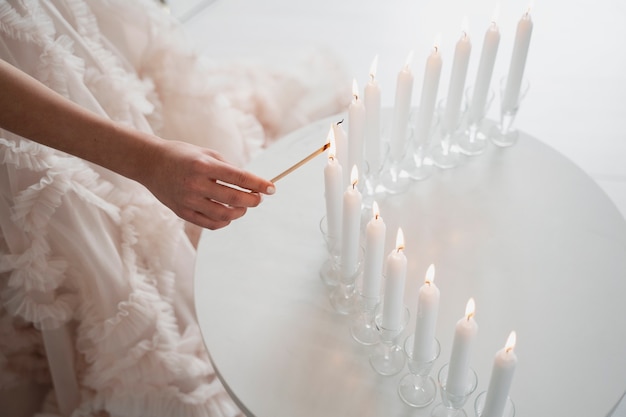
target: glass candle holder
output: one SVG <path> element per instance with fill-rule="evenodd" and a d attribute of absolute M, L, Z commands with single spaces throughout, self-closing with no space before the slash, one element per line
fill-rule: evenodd
<path fill-rule="evenodd" d="M 398 386 L 398 392 L 401 399 L 410 406 L 419 408 L 427 406 L 433 402 L 436 396 L 437 386 L 434 378 L 429 375 L 431 371 L 434 363 L 440 355 L 440 344 L 438 340 L 434 338 L 433 345 L 433 355 L 431 359 L 427 360 L 418 360 L 413 356 L 414 338 L 413 334 L 406 338 L 404 345 L 404 351 L 406 355 L 408 368 L 410 372 L 401 379 Z"/>
<path fill-rule="evenodd" d="M 433 136 L 432 145 L 430 151 L 430 156 L 434 165 L 440 168 L 445 169 L 456 167 L 461 161 L 461 155 L 456 144 L 457 137 L 460 133 L 461 119 L 448 126 L 443 122 L 443 116 L 446 106 L 446 100 L 444 99 L 439 102 L 438 106 L 439 122 L 436 131 Z M 463 110 L 460 114 L 464 114 Z"/>
<path fill-rule="evenodd" d="M 510 397 L 507 396 L 507 398 L 502 409 L 492 410 L 485 410 L 486 399 L 487 395 L 487 391 L 482 391 L 477 397 L 474 403 L 474 408 L 476 417 L 515 417 L 515 407 L 513 402 Z"/>
<path fill-rule="evenodd" d="M 339 283 L 340 267 L 340 236 L 332 237 L 328 235 L 326 216 L 323 216 L 320 221 L 319 228 L 324 240 L 324 244 L 327 251 L 327 256 L 320 269 L 319 274 L 321 280 L 329 287 L 334 287 Z"/>
<path fill-rule="evenodd" d="M 466 389 L 464 393 L 452 393 L 447 390 L 447 381 L 449 364 L 445 364 L 440 370 L 438 374 L 438 379 L 442 400 L 443 401 L 432 410 L 431 416 L 436 417 L 466 417 L 467 415 L 463 408 L 467 400 L 473 393 L 477 386 L 477 376 L 474 370 L 470 368 L 468 375 Z"/>
<path fill-rule="evenodd" d="M 350 273 L 346 274 L 342 273 L 342 268 L 339 268 L 337 285 L 333 287 L 329 296 L 331 304 L 335 311 L 340 314 L 345 315 L 353 314 L 356 310 L 355 293 L 355 284 L 358 277 L 363 271 L 363 259 L 364 251 L 362 247 L 359 250 L 357 263 L 354 268 Z"/>
<path fill-rule="evenodd" d="M 514 145 L 517 141 L 519 136 L 519 132 L 515 126 L 515 120 L 521 103 L 526 96 L 530 86 L 528 80 L 524 79 L 522 82 L 520 92 L 516 102 L 511 105 L 507 105 L 501 104 L 500 113 L 500 119 L 498 124 L 494 126 L 490 131 L 489 137 L 494 144 L 501 147 L 506 147 Z M 500 85 L 501 87 L 501 99 L 502 101 L 505 95 L 506 78 L 502 78 Z"/>
<path fill-rule="evenodd" d="M 431 125 L 427 128 L 422 127 L 416 124 L 413 131 L 414 133 L 408 151 L 407 163 L 405 167 L 409 177 L 413 180 L 424 180 L 432 175 L 433 169 L 433 162 L 430 154 L 431 142 L 433 137 L 437 131 L 438 125 L 438 118 L 436 112 L 433 116 Z"/>
<path fill-rule="evenodd" d="M 410 147 L 409 145 L 412 139 L 413 131 L 410 122 L 406 132 L 405 140 L 394 144 L 389 143 L 385 161 L 380 176 L 380 183 L 384 191 L 389 194 L 398 194 L 404 192 L 409 188 L 411 181 L 409 174 L 407 157 Z"/>
<path fill-rule="evenodd" d="M 484 131 L 485 117 L 495 97 L 495 92 L 491 88 L 486 94 L 484 98 L 484 106 L 474 100 L 474 88 L 471 86 L 466 89 L 466 101 L 470 104 L 466 111 L 465 121 L 460 133 L 457 137 L 457 147 L 462 154 L 469 156 L 473 156 L 481 154 L 485 151 L 488 142 L 487 135 Z"/>
<path fill-rule="evenodd" d="M 398 343 L 398 338 L 404 330 L 409 319 L 409 312 L 408 308 L 404 307 L 401 322 L 397 328 L 392 329 L 383 327 L 382 322 L 382 314 L 376 314 L 375 323 L 379 336 L 380 343 L 375 346 L 375 351 L 370 355 L 369 360 L 372 367 L 378 374 L 386 376 L 394 375 L 400 372 L 404 367 L 406 362 L 406 358 L 402 348 Z M 379 305 L 377 311 L 381 310 Z"/>
<path fill-rule="evenodd" d="M 356 310 L 350 329 L 351 334 L 354 340 L 363 345 L 369 346 L 374 345 L 379 343 L 380 339 L 379 333 L 375 323 L 376 310 L 380 302 L 380 296 L 374 297 L 368 297 L 358 290 L 355 298 L 356 304 Z"/>

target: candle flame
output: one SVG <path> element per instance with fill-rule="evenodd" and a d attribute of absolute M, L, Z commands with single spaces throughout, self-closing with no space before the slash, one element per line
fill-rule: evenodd
<path fill-rule="evenodd" d="M 507 353 L 513 351 L 515 347 L 516 343 L 516 332 L 512 331 L 509 335 L 506 342 L 505 346 L 505 350 Z"/>
<path fill-rule="evenodd" d="M 403 232 L 401 228 L 398 228 L 396 240 L 396 248 L 398 252 L 402 251 L 405 247 L 404 236 Z"/>
<path fill-rule="evenodd" d="M 405 66 L 406 69 L 409 70 L 413 60 L 414 52 L 415 51 L 411 50 L 408 55 L 406 59 Z"/>
<path fill-rule="evenodd" d="M 462 36 L 464 38 L 468 36 L 469 26 L 469 21 L 467 16 L 464 16 L 462 20 L 461 26 Z"/>
<path fill-rule="evenodd" d="M 380 217 L 380 212 L 379 207 L 376 201 L 374 201 L 373 204 L 372 208 L 373 210 L 373 216 L 376 220 L 377 219 Z"/>
<path fill-rule="evenodd" d="M 329 144 L 328 155 L 328 159 L 335 159 L 336 153 L 336 141 L 332 124 L 327 137 L 327 143 Z"/>
<path fill-rule="evenodd" d="M 466 306 L 465 315 L 468 321 L 471 318 L 475 315 L 475 302 L 473 298 L 470 298 L 467 303 Z"/>
<path fill-rule="evenodd" d="M 371 64 L 369 73 L 371 81 L 374 81 L 376 75 L 378 62 L 378 55 L 376 55 L 373 60 Z"/>
<path fill-rule="evenodd" d="M 433 44 L 433 49 L 435 53 L 438 53 L 439 49 L 439 46 L 441 42 L 441 33 L 438 33 L 435 38 Z"/>
<path fill-rule="evenodd" d="M 492 25 L 497 25 L 497 22 L 499 18 L 500 10 L 500 4 L 499 2 L 495 4 L 494 10 L 492 16 Z"/>
<path fill-rule="evenodd" d="M 434 264 L 430 264 L 430 265 L 427 270 L 425 278 L 425 283 L 429 285 L 433 283 L 434 282 L 435 274 L 435 268 Z"/>
<path fill-rule="evenodd" d="M 351 171 L 351 183 L 353 188 L 357 185 L 358 181 L 358 170 L 356 165 L 354 165 Z"/>
<path fill-rule="evenodd" d="M 530 14 L 531 9 L 534 8 L 534 1 L 532 0 L 530 0 L 528 5 L 527 10 L 525 14 L 525 16 L 529 16 Z"/>
<path fill-rule="evenodd" d="M 354 100 L 358 100 L 359 94 L 358 85 L 356 79 L 353 79 L 352 89 L 352 93 L 354 98 Z"/>

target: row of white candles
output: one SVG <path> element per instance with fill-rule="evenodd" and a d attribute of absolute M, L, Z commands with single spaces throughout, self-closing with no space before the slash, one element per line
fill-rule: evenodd
<path fill-rule="evenodd" d="M 353 99 L 349 105 L 348 114 L 349 127 L 348 135 L 347 166 L 356 166 L 363 172 L 363 162 L 366 157 L 372 171 L 378 171 L 382 162 L 380 156 L 380 124 L 381 90 L 375 75 L 379 57 L 375 57 L 370 69 L 370 78 L 364 89 L 364 102 L 359 97 L 356 80 L 353 81 Z M 468 111 L 469 121 L 479 122 L 483 117 L 500 40 L 500 32 L 495 17 L 485 33 L 478 70 Z M 472 49 L 469 34 L 464 26 L 461 37 L 456 44 L 450 81 L 442 123 L 443 129 L 448 132 L 453 131 L 459 122 L 462 101 L 470 55 Z M 400 160 L 405 146 L 412 96 L 414 78 L 410 68 L 413 53 L 410 53 L 406 63 L 397 76 L 394 110 L 389 143 L 391 157 L 395 160 Z M 533 27 L 530 11 L 527 11 L 518 22 L 512 55 L 501 104 L 502 111 L 511 111 L 517 106 Z M 435 110 L 442 65 L 441 53 L 436 43 L 427 59 L 417 117 L 415 124 L 415 140 L 419 143 L 426 141 L 430 130 Z M 348 181 L 347 172 L 344 183 Z M 338 154 L 343 155 L 340 149 Z"/>

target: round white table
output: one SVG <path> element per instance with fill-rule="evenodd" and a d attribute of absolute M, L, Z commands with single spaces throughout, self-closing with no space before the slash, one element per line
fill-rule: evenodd
<path fill-rule="evenodd" d="M 449 360 L 455 322 L 463 316 L 466 300 L 474 296 L 479 332 L 470 362 L 478 376 L 478 387 L 464 408 L 472 417 L 474 398 L 487 387 L 495 352 L 503 347 L 510 330 L 516 330 L 518 363 L 511 392 L 518 416 L 562 416 L 575 417 L 606 416 L 626 388 L 626 335 L 623 322 L 626 318 L 626 222 L 606 195 L 581 169 L 540 141 L 522 133 L 518 144 L 507 149 L 490 146 L 485 154 L 470 158 L 454 169 L 436 171 L 428 180 L 413 182 L 409 191 L 378 201 L 387 228 L 386 253 L 393 249 L 397 227 L 403 227 L 409 264 L 404 301 L 412 314 L 404 336 L 413 332 L 417 293 L 429 264 L 435 263 L 441 299 L 437 330 L 442 352 L 433 369 L 432 376 Z M 318 274 L 326 254 L 318 223 L 325 214 L 323 172 L 326 156 L 320 156 L 277 182 L 277 193 L 224 230 L 203 232 L 199 247 L 195 279 L 196 310 L 205 343 L 220 379 L 246 414 L 259 417 L 323 417 L 427 416 L 440 399 L 422 410 L 406 406 L 397 395 L 398 381 L 408 370 L 391 377 L 378 376 L 367 361 L 371 348 L 358 345 L 349 334 L 350 318 L 336 314 L 328 301 L 328 291 Z M 269 179 L 323 144 L 333 117 L 298 130 L 269 148 L 248 167 Z"/>

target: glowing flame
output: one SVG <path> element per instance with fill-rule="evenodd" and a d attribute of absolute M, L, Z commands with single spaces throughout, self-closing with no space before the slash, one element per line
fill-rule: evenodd
<path fill-rule="evenodd" d="M 463 37 L 467 37 L 468 36 L 469 26 L 469 21 L 467 16 L 464 16 L 462 20 L 461 27 Z"/>
<path fill-rule="evenodd" d="M 369 74 L 372 81 L 375 79 L 377 69 L 378 61 L 378 55 L 376 55 L 373 60 L 371 64 Z"/>
<path fill-rule="evenodd" d="M 497 3 L 494 9 L 492 16 L 492 23 L 493 25 L 497 25 L 497 22 L 499 18 L 500 10 L 500 3 Z"/>
<path fill-rule="evenodd" d="M 376 201 L 374 201 L 373 204 L 372 208 L 373 210 L 373 216 L 376 220 L 377 219 L 380 217 L 380 212 L 379 207 Z"/>
<path fill-rule="evenodd" d="M 434 264 L 430 264 L 430 265 L 427 270 L 425 278 L 425 283 L 429 285 L 434 282 L 435 272 L 435 268 Z"/>
<path fill-rule="evenodd" d="M 514 350 L 516 343 L 516 332 L 512 331 L 509 335 L 506 342 L 505 346 L 505 350 L 507 353 L 513 350 Z"/>
<path fill-rule="evenodd" d="M 351 171 L 351 183 L 354 189 L 358 182 L 358 170 L 356 165 L 354 165 Z"/>
<path fill-rule="evenodd" d="M 331 159 L 335 159 L 336 153 L 336 142 L 332 125 L 331 126 L 327 138 L 327 143 L 329 144 L 328 153 L 328 158 Z"/>
<path fill-rule="evenodd" d="M 405 246 L 404 237 L 404 235 L 401 228 L 398 228 L 396 240 L 396 248 L 398 252 L 404 250 Z"/>
<path fill-rule="evenodd" d="M 415 51 L 411 50 L 408 55 L 406 59 L 405 65 L 405 69 L 409 70 L 412 63 L 413 62 L 414 52 Z"/>
<path fill-rule="evenodd" d="M 439 46 L 441 42 L 441 33 L 438 33 L 435 38 L 433 44 L 433 50 L 436 52 L 440 51 L 439 50 Z"/>
<path fill-rule="evenodd" d="M 355 100 L 358 100 L 359 95 L 359 91 L 358 86 L 356 79 L 353 79 L 352 89 L 352 93 Z"/>
<path fill-rule="evenodd" d="M 473 298 L 470 298 L 467 303 L 466 306 L 465 315 L 468 321 L 471 318 L 475 315 L 475 302 Z"/>

